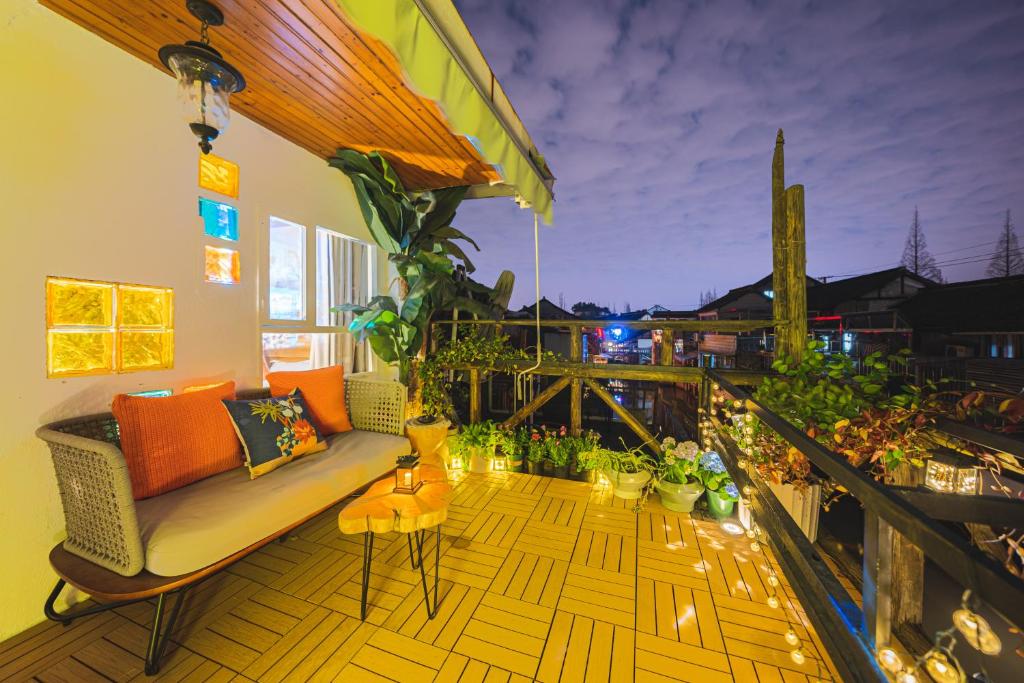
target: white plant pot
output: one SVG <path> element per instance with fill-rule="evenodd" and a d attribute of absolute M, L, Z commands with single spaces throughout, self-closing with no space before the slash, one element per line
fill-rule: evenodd
<path fill-rule="evenodd" d="M 781 484 L 769 483 L 770 488 L 775 496 L 805 534 L 811 543 L 815 543 L 818 529 L 821 494 L 821 484 L 813 484 L 800 489 L 791 484 Z"/>
<path fill-rule="evenodd" d="M 684 484 L 679 484 L 663 481 L 659 481 L 656 486 L 660 494 L 662 505 L 667 509 L 678 512 L 692 512 L 694 506 L 706 489 L 700 482 L 691 482 Z"/>
<path fill-rule="evenodd" d="M 489 451 L 486 447 L 472 447 L 468 449 L 469 453 L 469 471 L 472 473 L 486 473 L 491 471 L 493 456 L 493 451 Z"/>
<path fill-rule="evenodd" d="M 652 475 L 648 472 L 644 472 L 635 474 L 627 473 L 622 473 L 610 470 L 604 470 L 603 474 L 612 484 L 614 496 L 625 499 L 639 499 L 643 494 L 643 490 L 650 480 Z"/>

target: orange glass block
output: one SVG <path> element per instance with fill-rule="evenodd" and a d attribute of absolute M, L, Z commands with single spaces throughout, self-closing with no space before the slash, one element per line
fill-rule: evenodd
<path fill-rule="evenodd" d="M 118 285 L 118 313 L 119 327 L 134 328 L 173 328 L 173 290 L 169 288 L 150 287 L 131 285 Z"/>
<path fill-rule="evenodd" d="M 47 377 L 60 377 L 113 373 L 114 332 L 110 331 L 62 331 L 50 330 L 47 334 Z"/>
<path fill-rule="evenodd" d="M 205 280 L 212 283 L 231 284 L 238 284 L 240 280 L 240 259 L 238 251 L 231 249 L 214 247 L 207 245 L 205 249 Z"/>
<path fill-rule="evenodd" d="M 173 331 L 124 330 L 119 333 L 119 344 L 118 355 L 120 372 L 131 372 L 145 370 L 165 369 L 173 367 L 173 356 L 174 344 Z"/>
<path fill-rule="evenodd" d="M 234 163 L 212 154 L 200 154 L 199 159 L 199 186 L 206 189 L 234 198 L 238 198 L 239 186 L 239 166 Z"/>
<path fill-rule="evenodd" d="M 113 323 L 113 303 L 114 285 L 107 283 L 51 277 L 46 279 L 46 310 L 48 327 L 65 326 L 92 326 L 111 327 Z"/>

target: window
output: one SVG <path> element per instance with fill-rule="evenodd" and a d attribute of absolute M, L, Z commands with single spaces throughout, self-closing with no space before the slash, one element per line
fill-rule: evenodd
<path fill-rule="evenodd" d="M 310 229 L 301 224 L 271 216 L 267 224 L 268 235 L 264 266 L 264 287 L 261 298 L 263 371 L 311 369 L 341 363 L 349 372 L 371 370 L 372 355 L 366 344 L 359 345 L 344 328 L 352 320 L 352 315 L 333 312 L 330 308 L 345 303 L 367 303 L 376 291 L 376 248 L 372 245 L 321 226 Z"/>
<path fill-rule="evenodd" d="M 47 377 L 59 377 L 131 372 L 173 367 L 173 290 L 168 288 L 52 277 L 46 280 Z"/>

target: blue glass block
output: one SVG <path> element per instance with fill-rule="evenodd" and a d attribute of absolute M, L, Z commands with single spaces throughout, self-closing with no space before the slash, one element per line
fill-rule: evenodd
<path fill-rule="evenodd" d="M 172 389 L 160 389 L 158 390 L 153 390 L 137 392 L 128 392 L 130 393 L 127 395 L 143 397 L 167 397 L 172 395 Z"/>
<path fill-rule="evenodd" d="M 204 223 L 204 231 L 207 236 L 233 241 L 238 241 L 238 210 L 231 205 L 199 197 L 199 214 L 202 218 Z"/>

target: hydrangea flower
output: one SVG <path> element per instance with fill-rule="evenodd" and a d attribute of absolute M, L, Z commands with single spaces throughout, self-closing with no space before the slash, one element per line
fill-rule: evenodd
<path fill-rule="evenodd" d="M 667 437 L 662 443 L 662 448 L 667 451 L 672 449 L 676 446 L 677 442 L 673 437 Z"/>
<path fill-rule="evenodd" d="M 685 441 L 677 445 L 674 451 L 676 457 L 691 461 L 694 460 L 699 452 L 699 448 L 696 442 L 692 441 Z"/>
<path fill-rule="evenodd" d="M 700 464 L 702 468 L 712 473 L 717 474 L 725 473 L 726 469 L 719 454 L 714 451 L 706 451 L 701 458 Z"/>
<path fill-rule="evenodd" d="M 739 491 L 735 483 L 731 482 L 724 487 L 724 493 L 730 498 L 735 499 L 739 499 Z"/>

